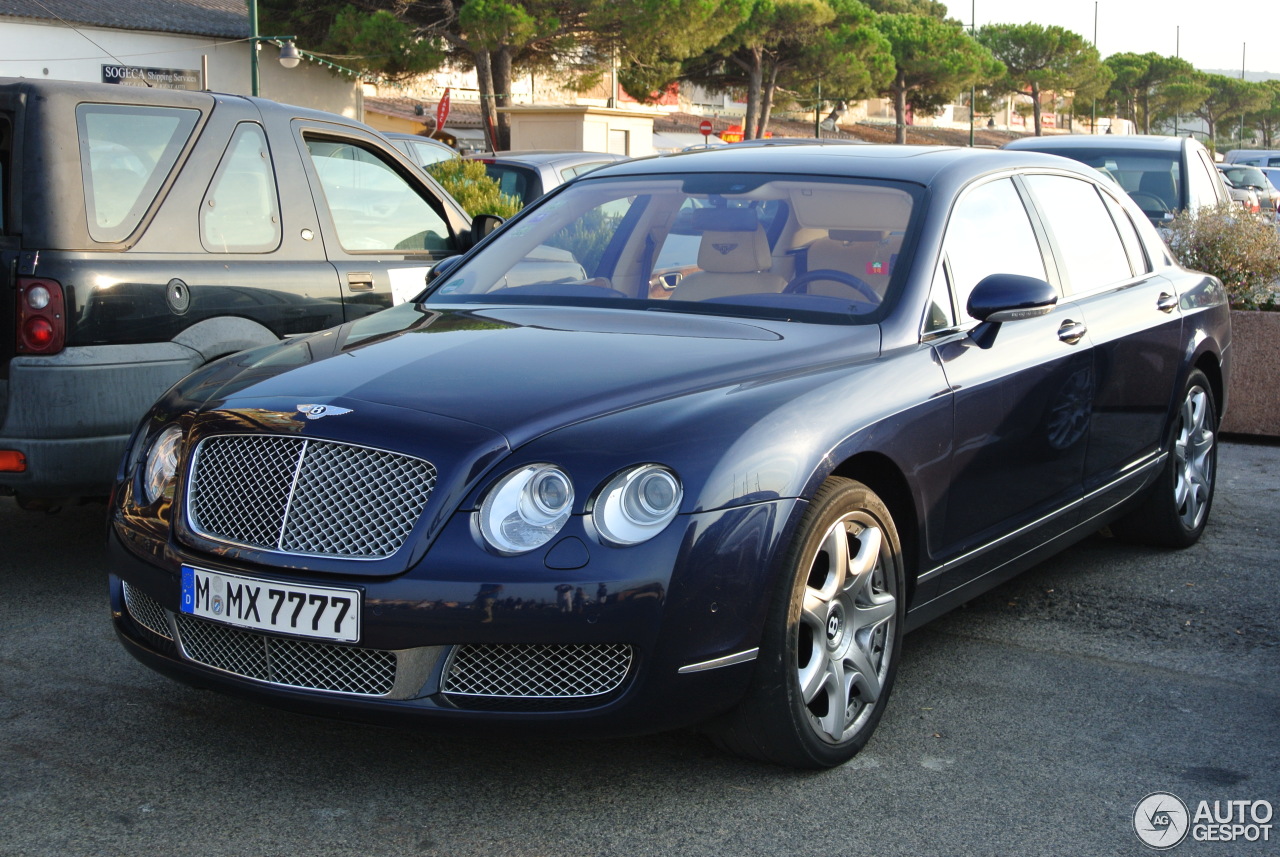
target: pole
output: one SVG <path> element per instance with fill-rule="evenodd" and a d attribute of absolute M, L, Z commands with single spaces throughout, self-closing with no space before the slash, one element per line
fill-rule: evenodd
<path fill-rule="evenodd" d="M 1180 59 L 1180 25 L 1176 27 L 1175 44 L 1175 57 Z M 1174 136 L 1179 136 L 1179 125 L 1180 115 L 1176 112 L 1175 115 Z"/>
<path fill-rule="evenodd" d="M 257 0 L 247 0 L 251 31 L 249 44 L 251 71 L 251 95 L 255 97 L 260 95 L 259 65 L 257 52 L 260 44 L 259 38 Z"/>
<path fill-rule="evenodd" d="M 1246 55 L 1247 43 L 1242 43 L 1242 60 L 1241 81 L 1245 81 Z M 1244 144 L 1244 140 L 1243 136 L 1244 132 L 1245 114 L 1242 112 L 1240 120 L 1239 133 L 1239 139 L 1240 147 L 1243 148 Z"/>
<path fill-rule="evenodd" d="M 1096 97 L 1092 101 L 1091 118 L 1091 135 L 1096 135 Z M 1093 45 L 1097 50 L 1097 32 L 1098 10 L 1098 2 L 1095 0 L 1094 22 Z"/>
<path fill-rule="evenodd" d="M 974 147 L 975 143 L 975 122 L 976 82 L 971 87 L 969 110 L 970 114 L 969 125 L 969 147 Z M 971 38 L 976 38 L 976 0 L 971 0 Z"/>
<path fill-rule="evenodd" d="M 821 139 L 821 113 L 822 109 L 821 80 L 820 75 L 817 80 L 817 93 L 815 107 L 814 127 L 815 133 L 815 138 Z"/>

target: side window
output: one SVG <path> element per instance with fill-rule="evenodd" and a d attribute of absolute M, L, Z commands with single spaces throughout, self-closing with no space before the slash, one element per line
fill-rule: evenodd
<path fill-rule="evenodd" d="M 438 162 L 451 159 L 455 155 L 443 148 L 424 144 L 410 143 L 416 155 L 416 159 L 419 164 L 425 167 Z"/>
<path fill-rule="evenodd" d="M 280 246 L 281 228 L 277 188 L 266 138 L 261 126 L 251 123 L 241 123 L 234 132 L 200 208 L 201 241 L 209 252 L 234 252 L 253 253 L 270 252 Z"/>
<path fill-rule="evenodd" d="M 1134 274 L 1140 276 L 1150 272 L 1151 266 L 1144 251 L 1141 240 L 1131 219 L 1119 204 L 1108 194 L 1102 192 L 1101 196 L 1118 230 L 1127 253 Z"/>
<path fill-rule="evenodd" d="M 950 328 L 953 324 L 953 311 L 950 298 L 950 292 L 945 265 L 940 263 L 936 269 L 930 292 L 930 299 L 927 309 L 924 324 L 924 333 L 930 333 Z"/>
<path fill-rule="evenodd" d="M 307 148 L 323 188 L 325 202 L 332 217 L 340 244 L 347 252 L 410 252 L 453 253 L 447 220 L 416 189 L 390 165 L 369 149 L 349 142 L 306 137 Z"/>
<path fill-rule="evenodd" d="M 132 233 L 155 198 L 192 132 L 200 115 L 198 110 L 188 109 L 83 103 L 77 106 L 76 113 L 88 230 L 95 242 L 115 242 L 123 240 Z"/>
<path fill-rule="evenodd" d="M 1189 159 L 1188 194 L 1188 207 L 1192 212 L 1203 206 L 1213 206 L 1223 201 L 1220 186 L 1222 180 L 1217 174 L 1216 168 L 1209 164 L 1201 152 L 1195 151 Z"/>
<path fill-rule="evenodd" d="M 1118 232 L 1095 187 L 1088 182 L 1064 176 L 1048 175 L 1028 175 L 1023 178 L 1034 195 L 1041 213 L 1054 237 L 1060 271 L 1065 277 L 1067 290 L 1078 295 L 1133 278 L 1127 253 Z"/>
<path fill-rule="evenodd" d="M 967 305 L 969 295 L 978 282 L 990 274 L 1005 273 L 1047 279 L 1041 252 L 1022 200 L 1010 179 L 1000 179 L 971 188 L 956 205 L 951 214 L 944 244 L 945 253 L 950 263 L 956 304 L 962 311 Z"/>

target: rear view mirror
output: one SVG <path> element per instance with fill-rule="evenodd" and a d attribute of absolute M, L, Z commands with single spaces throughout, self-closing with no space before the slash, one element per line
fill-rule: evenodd
<path fill-rule="evenodd" d="M 500 226 L 505 221 L 501 217 L 490 214 L 479 214 L 474 217 L 471 226 L 471 245 L 474 246 Z"/>

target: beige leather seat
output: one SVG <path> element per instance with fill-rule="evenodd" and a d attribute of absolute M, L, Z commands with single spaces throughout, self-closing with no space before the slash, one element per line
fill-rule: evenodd
<path fill-rule="evenodd" d="M 707 231 L 702 234 L 698 257 L 698 265 L 701 270 L 685 276 L 671 295 L 672 300 L 697 301 L 721 297 L 766 292 L 779 293 L 785 285 L 785 279 L 769 270 L 772 262 L 767 236 L 762 226 L 756 225 L 754 231 Z"/>

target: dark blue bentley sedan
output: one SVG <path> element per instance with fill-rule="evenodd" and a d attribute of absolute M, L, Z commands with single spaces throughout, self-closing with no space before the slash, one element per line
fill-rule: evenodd
<path fill-rule="evenodd" d="M 1229 378 L 1230 328 L 1222 284 L 1176 265 L 1147 219 L 1117 186 L 1077 162 L 1029 152 L 900 147 L 732 147 L 622 163 L 595 171 L 537 202 L 464 256 L 443 262 L 417 300 L 321 333 L 228 357 L 186 378 L 153 407 L 132 438 L 112 501 L 110 599 L 119 639 L 142 662 L 179 680 L 313 713 L 378 721 L 616 735 L 697 724 L 731 752 L 809 769 L 842 764 L 866 743 L 888 704 L 904 633 L 1107 524 L 1117 535 L 1171 547 L 1190 546 L 1204 530 L 1213 498 L 1217 427 Z"/>

